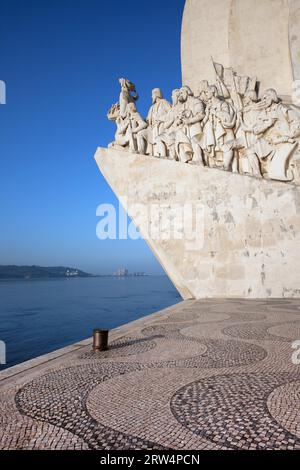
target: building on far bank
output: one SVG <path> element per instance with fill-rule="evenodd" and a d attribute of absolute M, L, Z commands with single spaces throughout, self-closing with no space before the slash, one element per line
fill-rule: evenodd
<path fill-rule="evenodd" d="M 129 274 L 128 269 L 124 268 L 125 267 L 120 267 L 115 274 L 116 277 L 127 277 Z"/>
<path fill-rule="evenodd" d="M 113 276 L 118 277 L 143 277 L 148 275 L 144 272 L 136 272 L 130 273 L 129 270 L 123 267 L 120 267 L 113 275 Z"/>

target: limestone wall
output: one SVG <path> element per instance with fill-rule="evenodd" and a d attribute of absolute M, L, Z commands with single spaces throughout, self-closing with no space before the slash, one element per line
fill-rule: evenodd
<path fill-rule="evenodd" d="M 300 297 L 300 188 L 286 183 L 278 183 L 207 168 L 152 157 L 148 157 L 110 149 L 98 149 L 95 157 L 100 170 L 118 197 L 127 196 L 127 207 L 137 203 L 145 205 L 162 204 L 169 210 L 176 205 L 183 206 L 186 202 L 203 207 L 202 221 L 198 230 L 203 230 L 203 236 L 199 233 L 198 240 L 194 242 L 185 238 L 156 240 L 149 238 L 149 227 L 141 213 L 142 209 L 135 208 L 131 215 L 149 244 L 152 250 L 181 294 L 183 298 L 230 297 L 256 298 L 277 297 Z M 192 214 L 191 220 L 185 220 L 186 225 L 195 226 Z"/>
<path fill-rule="evenodd" d="M 182 67 L 183 83 L 190 86 L 195 92 L 200 80 L 208 79 L 213 83 L 215 78 L 210 56 L 227 67 L 231 66 L 240 74 L 250 76 L 257 76 L 261 82 L 262 89 L 271 87 L 277 89 L 280 95 L 290 96 L 293 80 L 300 79 L 299 58 L 300 42 L 300 0 L 186 0 L 182 28 Z"/>

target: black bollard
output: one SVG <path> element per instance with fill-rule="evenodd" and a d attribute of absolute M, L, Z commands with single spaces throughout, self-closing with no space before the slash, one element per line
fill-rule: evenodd
<path fill-rule="evenodd" d="M 105 329 L 94 329 L 93 332 L 93 351 L 104 351 L 108 349 L 108 336 L 109 330 Z"/>

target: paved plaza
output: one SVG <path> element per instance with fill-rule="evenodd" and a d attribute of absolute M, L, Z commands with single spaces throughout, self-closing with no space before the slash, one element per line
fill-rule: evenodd
<path fill-rule="evenodd" d="M 148 449 L 174 449 L 178 450 L 201 449 L 300 449 L 300 366 L 292 362 L 292 343 L 300 338 L 300 301 L 287 300 L 221 300 L 187 301 L 113 330 L 110 335 L 110 350 L 102 353 L 92 353 L 90 339 L 4 371 L 0 375 L 0 449 Z"/>

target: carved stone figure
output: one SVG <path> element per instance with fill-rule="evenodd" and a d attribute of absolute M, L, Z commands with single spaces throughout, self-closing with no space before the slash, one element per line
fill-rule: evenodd
<path fill-rule="evenodd" d="M 147 154 L 156 156 L 160 156 L 158 151 L 157 140 L 158 136 L 163 133 L 165 129 L 164 126 L 168 116 L 171 106 L 169 102 L 163 98 L 162 91 L 158 88 L 152 89 L 152 106 L 151 106 L 146 120 L 148 124 L 148 128 L 138 133 L 137 137 L 139 153 Z"/>
<path fill-rule="evenodd" d="M 205 105 L 208 103 L 209 97 L 208 97 L 206 92 L 208 91 L 209 94 L 210 90 L 210 86 L 208 81 L 206 80 L 201 80 L 196 92 L 196 97 L 197 95 Z"/>
<path fill-rule="evenodd" d="M 266 171 L 268 178 L 283 181 L 291 181 L 293 178 L 293 174 L 288 171 L 288 161 L 298 145 L 291 135 L 290 120 L 290 109 L 281 103 L 274 89 L 268 89 L 264 94 L 261 102 L 263 110 L 263 119 L 270 122 L 272 121 L 272 125 L 267 128 L 264 137 L 265 141 L 271 146 L 272 150 Z"/>
<path fill-rule="evenodd" d="M 223 169 L 247 175 L 287 182 L 294 181 L 300 184 L 300 108 L 295 104 L 282 102 L 275 89 L 267 89 L 260 98 L 258 92 L 258 82 L 256 78 L 237 75 L 232 68 L 226 68 L 212 61 L 217 84 L 211 86 L 207 80 L 200 81 L 196 95 L 187 85 L 172 91 L 172 105 L 164 98 L 160 89 L 156 88 L 152 90 L 152 103 L 146 119 L 143 119 L 136 109 L 138 95 L 134 84 L 126 79 L 119 79 L 121 89 L 119 102 L 113 105 L 108 113 L 108 118 L 116 123 L 117 129 L 114 142 L 109 145 L 141 154 Z"/>
<path fill-rule="evenodd" d="M 138 99 L 138 95 L 136 92 L 135 85 L 127 79 L 121 78 L 119 81 L 121 88 L 120 96 L 119 99 L 120 111 L 120 115 L 123 116 L 126 112 L 128 103 L 135 103 Z"/>
<path fill-rule="evenodd" d="M 202 153 L 199 143 L 202 132 L 201 121 L 205 115 L 204 110 L 204 105 L 200 99 L 196 98 L 188 87 L 183 87 L 179 90 L 174 90 L 172 94 L 172 106 L 164 123 L 164 132 L 160 134 L 157 138 L 158 145 L 160 149 L 160 153 L 163 156 L 169 155 L 171 159 L 177 159 L 185 163 L 190 162 L 193 158 L 202 163 Z"/>
<path fill-rule="evenodd" d="M 209 90 L 206 91 L 207 101 L 206 113 L 203 122 L 204 126 L 203 133 L 203 138 L 201 144 L 206 156 L 205 160 L 208 165 L 219 166 L 218 161 L 221 153 L 221 165 L 224 169 L 230 171 L 234 155 L 234 150 L 232 143 L 235 137 L 234 133 L 234 129 L 236 122 L 236 112 L 231 104 L 225 100 L 218 97 L 217 87 L 211 86 Z"/>
<path fill-rule="evenodd" d="M 134 84 L 127 79 L 121 78 L 119 82 L 121 89 L 119 98 L 119 102 L 113 105 L 108 112 L 108 119 L 116 123 L 117 129 L 115 136 L 115 141 L 110 144 L 109 147 L 113 147 L 127 149 L 133 152 L 138 152 L 137 141 L 137 135 L 139 132 L 147 127 L 147 123 L 145 122 L 137 111 L 135 103 L 138 99 L 138 95 Z"/>
<path fill-rule="evenodd" d="M 118 104 L 113 105 L 108 114 L 110 120 L 116 121 L 117 129 L 115 136 L 115 141 L 109 147 L 123 148 L 127 148 L 133 152 L 138 152 L 137 143 L 137 135 L 139 132 L 147 127 L 147 123 L 145 122 L 137 111 L 134 102 L 127 103 L 126 109 L 121 115 L 120 110 L 120 105 Z"/>
<path fill-rule="evenodd" d="M 296 148 L 297 144 L 291 133 L 289 118 L 289 109 L 281 103 L 275 90 L 270 89 L 265 92 L 261 101 L 255 105 L 245 108 L 243 115 L 244 122 L 242 126 L 246 136 L 247 155 L 250 169 L 254 176 L 264 176 L 268 178 L 283 181 L 288 181 L 293 179 L 293 175 L 288 172 L 287 164 L 291 155 Z M 245 127 L 245 120 L 248 121 Z"/>
<path fill-rule="evenodd" d="M 259 112 L 256 108 L 256 104 L 258 100 L 257 93 L 254 91 L 248 91 L 244 96 L 242 109 L 237 115 L 236 138 L 234 142 L 233 147 L 235 150 L 244 152 L 240 164 L 240 171 L 243 173 L 258 177 L 261 177 L 261 173 L 259 160 L 254 151 L 255 146 L 257 141 L 257 137 L 253 130 L 257 120 Z"/>
<path fill-rule="evenodd" d="M 157 144 L 157 148 L 158 154 L 162 157 L 168 157 L 173 160 L 179 160 L 179 158 L 175 147 L 177 127 L 177 118 L 179 117 L 180 113 L 181 106 L 179 106 L 179 98 L 180 90 L 175 88 L 172 93 L 172 105 L 167 115 L 166 120 L 164 124 L 164 132 L 158 135 L 156 140 Z"/>
<path fill-rule="evenodd" d="M 175 139 L 176 152 L 179 158 L 179 160 L 186 163 L 192 161 L 195 163 L 203 164 L 202 152 L 200 144 L 200 141 L 202 137 L 202 127 L 201 123 L 205 115 L 205 108 L 204 104 L 200 99 L 195 97 L 189 87 L 183 86 L 180 90 L 178 98 L 179 106 L 177 120 L 177 129 Z"/>

